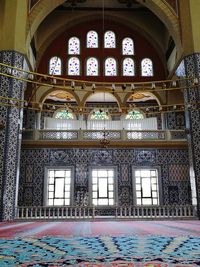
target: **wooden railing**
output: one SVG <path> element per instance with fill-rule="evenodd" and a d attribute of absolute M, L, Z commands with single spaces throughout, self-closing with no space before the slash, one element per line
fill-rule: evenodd
<path fill-rule="evenodd" d="M 181 140 L 186 140 L 186 135 L 184 130 L 175 130 L 167 131 L 161 130 L 108 130 L 104 131 L 100 130 L 31 130 L 27 129 L 22 132 L 23 136 L 23 140 L 60 140 L 58 141 L 66 140 L 64 141 L 78 140 L 82 141 L 89 140 L 102 140 L 106 135 L 106 139 L 115 141 L 118 140 L 130 141 L 137 140 L 157 140 L 155 141 L 162 140 L 174 141 Z"/>
<path fill-rule="evenodd" d="M 73 206 L 61 206 L 57 207 L 53 206 L 31 207 L 16 207 L 16 220 L 43 220 L 54 219 L 52 220 L 61 219 L 71 219 L 75 220 L 82 219 L 88 219 L 103 218 L 110 217 L 118 219 L 159 219 L 166 218 L 164 219 L 177 218 L 192 218 L 196 217 L 196 207 L 191 205 L 178 205 L 174 206 L 126 206 L 115 207 L 117 206 L 109 207 L 99 207 Z"/>

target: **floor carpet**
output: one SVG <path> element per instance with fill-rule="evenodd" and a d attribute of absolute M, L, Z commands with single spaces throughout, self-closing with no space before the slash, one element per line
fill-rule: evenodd
<path fill-rule="evenodd" d="M 163 267 L 200 266 L 200 221 L 195 220 L 193 221 L 101 221 L 89 222 L 83 221 L 77 222 L 26 222 L 0 223 L 0 267 L 8 266 L 29 267 L 27 266 L 37 267 L 44 266 L 49 267 L 70 266 L 89 267 L 106 266 Z"/>

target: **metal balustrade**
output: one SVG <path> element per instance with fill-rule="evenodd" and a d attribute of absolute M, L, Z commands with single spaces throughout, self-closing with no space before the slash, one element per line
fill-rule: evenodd
<path fill-rule="evenodd" d="M 84 219 L 90 219 L 110 217 L 118 219 L 180 219 L 193 218 L 197 216 L 196 207 L 191 205 L 178 205 L 174 206 L 125 206 L 103 207 L 72 206 L 61 206 L 31 207 L 16 207 L 16 220 L 45 220 L 54 219 L 52 220 L 61 219 L 71 219 L 75 220 Z"/>
<path fill-rule="evenodd" d="M 184 130 L 174 130 L 170 131 L 158 130 L 108 130 L 104 131 L 100 130 L 31 130 L 27 129 L 22 131 L 23 136 L 23 140 L 60 140 L 58 141 L 77 140 L 81 141 L 88 140 L 99 140 L 105 137 L 109 140 L 121 140 L 125 141 L 138 140 L 158 140 L 165 141 L 163 140 L 169 141 L 186 140 L 186 134 Z"/>

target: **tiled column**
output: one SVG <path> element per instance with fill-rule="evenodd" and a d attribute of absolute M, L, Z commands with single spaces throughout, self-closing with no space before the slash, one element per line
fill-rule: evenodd
<path fill-rule="evenodd" d="M 184 90 L 184 94 L 186 109 L 186 126 L 189 130 L 188 139 L 189 150 L 190 168 L 190 175 L 192 194 L 192 203 L 197 206 L 198 217 L 200 218 L 200 108 L 199 110 L 200 104 L 200 83 L 194 87 L 192 79 L 191 81 L 187 81 L 187 89 Z M 184 58 L 185 68 L 185 73 L 187 77 L 200 77 L 200 53 L 195 53 Z M 200 82 L 199 78 L 198 81 Z"/>
<path fill-rule="evenodd" d="M 8 105 L 14 103 L 9 100 L 4 99 L 0 99 L 0 119 L 2 124 L 4 125 L 3 130 L 0 131 L 0 200 L 0 220 L 6 221 L 13 220 L 15 216 L 15 207 L 17 203 L 18 182 L 19 170 L 20 157 L 21 143 L 21 138 L 20 129 L 22 126 L 22 121 L 23 111 L 17 106 L 12 107 Z M 24 96 L 24 89 L 25 83 L 19 80 L 0 75 L 0 97 L 10 98 L 22 100 Z M 22 69 L 26 69 L 26 64 L 25 59 L 23 55 L 17 52 L 13 51 L 0 51 L 0 62 L 9 65 Z M 8 73 L 7 68 L 5 67 L 0 67 L 1 73 Z M 13 74 L 19 77 L 25 73 L 15 71 Z M 8 106 L 4 105 L 3 102 L 7 103 Z"/>

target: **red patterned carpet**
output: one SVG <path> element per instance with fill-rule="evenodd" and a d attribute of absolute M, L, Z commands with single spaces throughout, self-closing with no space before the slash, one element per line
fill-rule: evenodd
<path fill-rule="evenodd" d="M 121 236 L 134 235 L 141 236 L 152 235 L 173 236 L 175 237 L 184 235 L 191 236 L 195 236 L 200 237 L 200 221 L 196 220 L 180 220 L 178 221 L 78 221 L 58 221 L 46 222 L 42 221 L 38 222 L 12 222 L 8 223 L 4 222 L 0 223 L 0 238 L 4 238 L 35 237 L 39 238 L 45 236 L 61 236 L 65 237 L 78 236 L 111 236 Z"/>
<path fill-rule="evenodd" d="M 0 267 L 62 267 L 66 266 L 89 267 L 109 267 L 113 266 L 118 267 L 195 267 L 200 266 L 200 221 L 196 220 L 162 221 L 117 221 L 107 220 L 105 221 L 78 221 L 20 222 L 0 223 Z"/>

